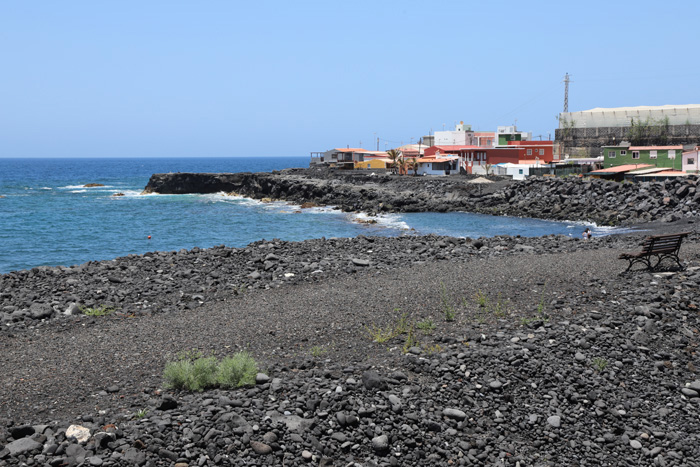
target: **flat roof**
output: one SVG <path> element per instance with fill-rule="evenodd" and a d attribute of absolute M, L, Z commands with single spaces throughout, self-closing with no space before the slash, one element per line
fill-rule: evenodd
<path fill-rule="evenodd" d="M 668 168 L 658 167 L 654 167 L 652 168 L 645 169 L 639 170 L 637 170 L 629 172 L 630 175 L 641 175 L 654 173 L 668 170 Z"/>
<path fill-rule="evenodd" d="M 673 146 L 631 146 L 630 145 L 629 150 L 665 150 L 674 149 L 678 150 L 678 149 L 682 150 L 683 149 L 683 145 L 675 145 Z"/>
<path fill-rule="evenodd" d="M 665 170 L 667 171 L 662 171 L 654 173 L 648 174 L 644 174 L 641 176 L 650 178 L 661 177 L 679 177 L 689 175 L 685 172 L 681 171 L 669 170 Z"/>
<path fill-rule="evenodd" d="M 595 108 L 587 110 L 571 112 L 571 113 L 586 112 L 598 112 L 635 111 L 658 110 L 665 110 L 693 108 L 700 108 L 700 104 L 686 104 L 682 105 L 672 105 L 650 106 L 637 106 L 627 107 L 605 108 Z"/>
<path fill-rule="evenodd" d="M 417 159 L 417 162 L 422 163 L 434 162 L 437 163 L 446 162 L 459 159 L 459 157 L 455 156 L 450 156 L 452 157 L 447 156 L 449 157 L 442 157 L 438 158 L 434 157 L 425 157 Z"/>

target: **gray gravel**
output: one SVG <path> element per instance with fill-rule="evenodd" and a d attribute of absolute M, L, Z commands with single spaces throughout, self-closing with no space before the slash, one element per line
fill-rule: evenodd
<path fill-rule="evenodd" d="M 698 298 L 700 250 L 695 232 L 681 248 L 687 270 L 619 275 L 627 265 L 616 256 L 635 247 L 641 236 L 598 238 L 590 242 L 551 237 L 535 239 L 497 238 L 450 242 L 443 238 L 369 240 L 360 238 L 327 245 L 329 257 L 337 249 L 400 249 L 408 245 L 415 262 L 382 260 L 346 269 L 354 255 L 346 252 L 344 267 L 317 279 L 301 278 L 275 287 L 220 291 L 195 307 L 93 318 L 61 315 L 6 323 L 0 338 L 3 375 L 0 386 L 0 460 L 10 465 L 59 462 L 96 465 L 303 465 L 437 465 L 697 465 L 700 459 L 698 405 Z M 264 365 L 256 387 L 191 394 L 163 390 L 161 376 L 164 365 L 181 351 L 195 348 L 221 356 L 246 348 Z M 430 334 L 415 329 L 410 351 L 405 353 L 406 333 L 380 344 L 372 341 L 366 327 L 395 325 L 403 314 L 415 323 L 430 318 L 436 327 Z M 90 429 L 90 440 L 80 443 L 65 434 L 71 423 Z M 317 248 L 306 244 L 283 244 L 277 250 Z M 435 251 L 419 253 L 415 241 L 425 243 Z M 5 301 L 22 294 L 4 287 Z M 445 321 L 445 308 L 454 309 L 455 321 Z M 516 248 L 524 242 L 533 249 Z"/>

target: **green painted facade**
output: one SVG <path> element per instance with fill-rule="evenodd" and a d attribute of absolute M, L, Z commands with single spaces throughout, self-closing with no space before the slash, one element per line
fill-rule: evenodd
<path fill-rule="evenodd" d="M 508 143 L 508 141 L 521 141 L 522 137 L 521 133 L 516 133 L 514 134 L 499 134 L 498 137 L 498 145 L 501 146 L 506 146 Z"/>
<path fill-rule="evenodd" d="M 669 158 L 669 153 L 672 150 L 664 149 L 656 149 L 656 157 L 653 157 L 652 149 L 633 150 L 628 147 L 612 146 L 605 146 L 602 148 L 604 157 L 604 168 L 629 164 L 646 164 L 658 167 L 680 170 L 682 169 L 682 149 L 675 149 L 675 158 Z"/>

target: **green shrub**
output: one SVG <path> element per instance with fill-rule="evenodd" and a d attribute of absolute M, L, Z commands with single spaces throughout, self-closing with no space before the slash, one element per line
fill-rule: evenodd
<path fill-rule="evenodd" d="M 224 388 L 238 387 L 255 383 L 255 379 L 258 369 L 257 364 L 253 358 L 245 352 L 238 353 L 231 357 L 226 357 L 220 362 L 214 357 L 202 357 L 200 352 L 181 352 L 177 361 L 166 363 L 163 375 L 166 387 L 180 390 L 199 391 L 218 386 Z"/>
<path fill-rule="evenodd" d="M 175 389 L 190 389 L 190 382 L 193 371 L 193 366 L 191 361 L 182 359 L 175 362 L 168 362 L 166 365 L 163 376 L 166 382 L 166 386 Z"/>
<path fill-rule="evenodd" d="M 208 357 L 204 358 L 199 358 L 192 363 L 192 372 L 190 380 L 190 385 L 189 389 L 193 391 L 202 391 L 207 388 L 215 386 L 217 382 L 218 360 L 214 357 Z"/>
<path fill-rule="evenodd" d="M 246 352 L 239 352 L 233 356 L 224 358 L 218 365 L 217 381 L 220 387 L 225 388 L 230 388 L 256 384 L 255 380 L 258 370 L 257 362 Z"/>
<path fill-rule="evenodd" d="M 428 319 L 423 320 L 416 323 L 416 327 L 425 333 L 428 334 L 433 330 L 437 327 L 436 326 L 432 320 L 428 318 Z"/>

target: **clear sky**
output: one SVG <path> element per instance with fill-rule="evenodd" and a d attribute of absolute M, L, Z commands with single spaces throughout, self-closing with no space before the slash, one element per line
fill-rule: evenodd
<path fill-rule="evenodd" d="M 494 131 L 498 125 L 516 124 L 520 130 L 552 138 L 564 101 L 563 75 L 570 72 L 569 110 L 573 111 L 601 107 L 700 103 L 700 74 L 695 27 L 700 11 L 698 0 L 660 1 L 422 1 L 167 1 L 6 1 L 0 2 L 0 157 L 301 156 L 335 147 L 360 146 L 384 149 L 413 141 L 432 130 L 450 129 L 461 120 L 477 129 Z"/>

